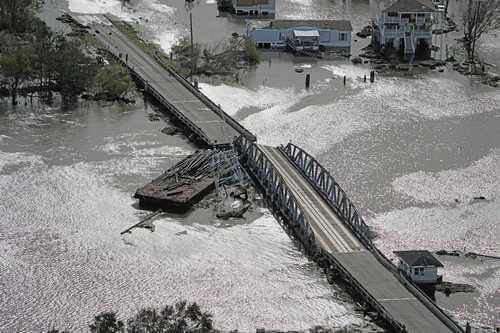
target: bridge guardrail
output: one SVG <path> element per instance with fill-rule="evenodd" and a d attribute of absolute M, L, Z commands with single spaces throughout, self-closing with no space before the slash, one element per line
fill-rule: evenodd
<path fill-rule="evenodd" d="M 343 221 L 364 244 L 369 248 L 374 247 L 369 236 L 369 230 L 361 215 L 348 197 L 345 192 L 325 168 L 310 155 L 298 146 L 288 143 L 285 147 L 281 146 L 280 148 L 299 169 L 325 199 L 333 210 L 343 217 Z"/>
<path fill-rule="evenodd" d="M 247 165 L 265 190 L 270 199 L 277 204 L 281 212 L 289 221 L 293 225 L 298 225 L 302 228 L 305 235 L 305 240 L 311 245 L 315 244 L 314 233 L 305 218 L 296 199 L 286 185 L 284 181 L 274 167 L 265 154 L 259 149 L 257 145 L 244 137 L 240 136 L 234 142 L 235 147 L 240 156 L 244 158 Z"/>
<path fill-rule="evenodd" d="M 305 218 L 298 203 L 286 184 L 267 157 L 258 147 L 255 143 L 249 141 L 242 137 L 238 137 L 235 141 L 235 146 L 239 154 L 245 159 L 248 166 L 266 191 L 266 194 L 271 197 L 271 200 L 276 202 L 283 215 L 292 223 L 298 223 L 303 229 L 306 234 L 306 240 L 314 244 L 314 233 Z M 405 327 L 395 320 L 382 304 L 375 299 L 349 272 L 344 266 L 329 253 L 323 253 L 330 259 L 329 261 L 341 275 L 345 277 L 359 294 L 363 296 L 364 300 L 373 307 L 396 332 L 406 332 Z"/>
<path fill-rule="evenodd" d="M 387 268 L 398 280 L 436 316 L 449 328 L 456 333 L 465 333 L 465 330 L 451 317 L 440 307 L 434 303 L 434 301 L 419 289 L 417 285 L 401 274 L 401 273 L 393 263 L 379 250 L 375 246 L 370 250 L 375 256 L 379 262 Z"/>
<path fill-rule="evenodd" d="M 362 217 L 344 192 L 325 168 L 310 155 L 298 146 L 289 143 L 284 148 L 282 145 L 281 149 L 299 169 L 306 177 L 309 181 L 327 201 L 329 204 L 340 216 L 374 255 L 379 262 L 383 265 L 416 297 L 435 315 L 449 328 L 456 333 L 461 333 L 465 332 L 445 311 L 438 306 L 413 283 L 405 277 L 401 275 L 396 266 L 381 252 L 380 252 L 369 238 L 368 229 Z M 362 225 L 361 231 L 357 233 L 358 225 Z"/>
<path fill-rule="evenodd" d="M 108 53 L 129 70 L 133 77 L 135 77 L 144 87 L 146 91 L 152 95 L 163 105 L 180 120 L 192 131 L 205 143 L 210 146 L 214 145 L 213 144 L 212 140 L 206 136 L 206 134 L 193 122 L 188 118 L 173 105 L 145 80 L 143 78 L 134 68 L 130 66 L 126 63 L 119 57 L 110 50 L 107 50 Z"/>
<path fill-rule="evenodd" d="M 186 78 L 181 75 L 170 65 L 164 63 L 155 53 L 155 60 L 164 66 L 169 73 L 177 79 L 180 83 L 194 94 L 206 105 L 214 112 L 219 115 L 222 119 L 248 140 L 252 142 L 257 141 L 257 137 L 244 127 L 237 121 L 233 117 L 228 114 L 203 93 L 192 85 Z"/>

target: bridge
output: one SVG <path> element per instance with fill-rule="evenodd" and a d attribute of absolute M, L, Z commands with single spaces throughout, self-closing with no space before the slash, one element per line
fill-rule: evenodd
<path fill-rule="evenodd" d="M 144 88 L 147 93 L 152 96 L 164 107 L 196 135 L 197 139 L 209 146 L 224 145 L 231 145 L 236 136 L 242 136 L 251 141 L 256 141 L 255 136 L 247 130 L 182 76 L 177 73 L 173 68 L 158 57 L 153 58 L 115 26 L 110 18 L 105 15 L 93 15 L 94 22 L 88 24 L 77 16 L 73 17 L 81 24 L 88 26 L 100 43 L 125 66 L 126 66 L 134 77 Z"/>
<path fill-rule="evenodd" d="M 100 22 L 89 25 L 96 37 L 134 76 L 155 99 L 189 128 L 207 146 L 233 145 L 239 154 L 243 164 L 263 190 L 276 216 L 284 222 L 318 263 L 347 282 L 362 301 L 365 307 L 376 311 L 392 331 L 414 333 L 464 333 L 463 329 L 419 289 L 398 272 L 397 268 L 375 247 L 369 236 L 369 229 L 353 203 L 328 171 L 306 152 L 297 146 L 290 143 L 286 146 L 272 147 L 256 144 L 256 137 L 237 122 L 161 59 L 149 55 L 115 27 L 107 16 L 97 16 Z"/>
<path fill-rule="evenodd" d="M 397 269 L 374 245 L 369 236 L 369 230 L 356 208 L 332 176 L 309 154 L 297 146 L 290 143 L 286 146 L 276 148 L 258 144 L 239 138 L 236 142 L 236 146 L 246 167 L 261 186 L 270 202 L 272 209 L 278 212 L 300 240 L 310 254 L 314 255 L 317 261 L 347 282 L 368 308 L 374 309 L 394 332 L 437 333 L 464 332 L 462 328 L 430 299 L 400 273 Z"/>

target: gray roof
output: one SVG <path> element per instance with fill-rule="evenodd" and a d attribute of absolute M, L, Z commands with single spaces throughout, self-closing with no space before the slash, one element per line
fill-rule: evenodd
<path fill-rule="evenodd" d="M 307 27 L 311 27 L 321 29 L 327 29 L 341 31 L 352 31 L 352 26 L 350 21 L 344 20 L 274 20 L 270 22 L 270 27 L 275 28 L 290 28 Z"/>
<path fill-rule="evenodd" d="M 272 1 L 270 0 L 236 0 L 237 7 L 238 6 L 254 6 L 268 4 Z"/>
<path fill-rule="evenodd" d="M 395 254 L 410 266 L 428 266 L 443 267 L 443 264 L 434 257 L 429 251 L 425 250 L 410 250 L 408 251 L 394 251 L 394 255 Z"/>
<path fill-rule="evenodd" d="M 383 11 L 386 12 L 431 12 L 435 10 L 435 8 L 431 1 L 432 0 L 398 0 L 390 6 Z"/>

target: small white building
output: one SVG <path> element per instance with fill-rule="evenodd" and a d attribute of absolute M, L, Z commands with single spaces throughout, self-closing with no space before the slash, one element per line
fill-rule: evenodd
<path fill-rule="evenodd" d="M 352 28 L 350 21 L 340 20 L 275 20 L 270 22 L 268 26 L 259 27 L 252 23 L 247 24 L 247 36 L 254 40 L 258 48 L 282 48 L 289 47 L 297 51 L 317 51 L 321 49 L 333 48 L 350 53 Z"/>
<path fill-rule="evenodd" d="M 436 284 L 442 282 L 442 275 L 438 275 L 438 268 L 443 267 L 443 264 L 436 259 L 429 251 L 423 250 L 412 250 L 408 251 L 395 251 L 394 254 L 399 258 L 398 269 L 404 273 L 409 279 L 418 284 Z"/>
<path fill-rule="evenodd" d="M 373 25 L 373 42 L 381 48 L 393 48 L 400 53 L 401 56 L 408 58 L 415 57 L 419 59 L 430 59 L 432 43 L 432 30 L 436 12 L 435 7 L 431 0 L 398 0 L 387 8 L 381 11 L 374 20 Z"/>
<path fill-rule="evenodd" d="M 234 13 L 238 16 L 263 19 L 274 19 L 275 15 L 276 7 L 276 0 L 232 0 L 232 4 Z"/>

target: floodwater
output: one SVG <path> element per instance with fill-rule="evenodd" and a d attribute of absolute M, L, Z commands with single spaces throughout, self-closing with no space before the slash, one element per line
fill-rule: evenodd
<path fill-rule="evenodd" d="M 146 105 L 110 106 L 87 104 L 68 112 L 37 106 L 12 111 L 5 103 L 0 105 L 0 193 L 0 237 L 1 294 L 0 331 L 28 331 L 53 326 L 77 330 L 85 328 L 94 313 L 114 309 L 126 316 L 143 306 L 156 306 L 183 298 L 199 302 L 214 314 L 218 328 L 248 330 L 255 328 L 304 329 L 320 323 L 340 327 L 351 323 L 364 324 L 363 318 L 354 312 L 353 301 L 335 286 L 329 286 L 314 264 L 306 259 L 265 208 L 255 208 L 245 221 L 224 223 L 214 218 L 211 208 L 199 208 L 183 216 L 171 215 L 157 219 L 155 232 L 138 230 L 122 238 L 118 233 L 145 214 L 135 209 L 130 196 L 135 189 L 195 149 L 183 136 L 167 137 L 159 132 L 164 122 L 148 122 Z M 262 144 L 280 145 L 291 140 L 316 156 L 332 173 L 361 210 L 368 224 L 378 233 L 377 244 L 387 255 L 402 249 L 457 250 L 500 256 L 500 171 L 500 90 L 486 87 L 447 68 L 442 74 L 435 71 L 403 77 L 378 75 L 374 84 L 362 82 L 370 67 L 353 65 L 347 60 L 328 61 L 294 57 L 285 53 L 263 52 L 260 66 L 240 78 L 240 84 L 199 83 L 202 90 L 256 134 Z M 438 302 L 460 321 L 471 321 L 475 327 L 500 325 L 500 260 L 439 257 L 444 264 L 444 280 L 475 285 L 479 292 L 448 297 L 437 294 Z M 49 0 L 50 6 L 89 14 L 108 11 L 133 23 L 144 34 L 168 50 L 177 37 L 187 34 L 188 16 L 181 0 L 136 0 L 125 6 L 114 0 Z M 356 31 L 368 23 L 378 4 L 372 1 L 281 0 L 278 4 L 281 18 L 350 18 Z M 200 0 L 193 10 L 195 39 L 210 43 L 245 29 L 244 22 L 230 17 L 219 17 L 214 0 Z M 486 35 L 481 53 L 489 63 L 500 65 L 498 34 Z M 304 90 L 305 74 L 312 75 L 312 88 Z M 355 38 L 353 53 L 368 43 Z M 451 1 L 452 13 L 458 17 L 459 2 Z M 445 38 L 453 52 L 453 35 Z M 305 70 L 300 74 L 293 71 L 297 66 Z M 487 200 L 473 199 L 483 195 Z"/>

